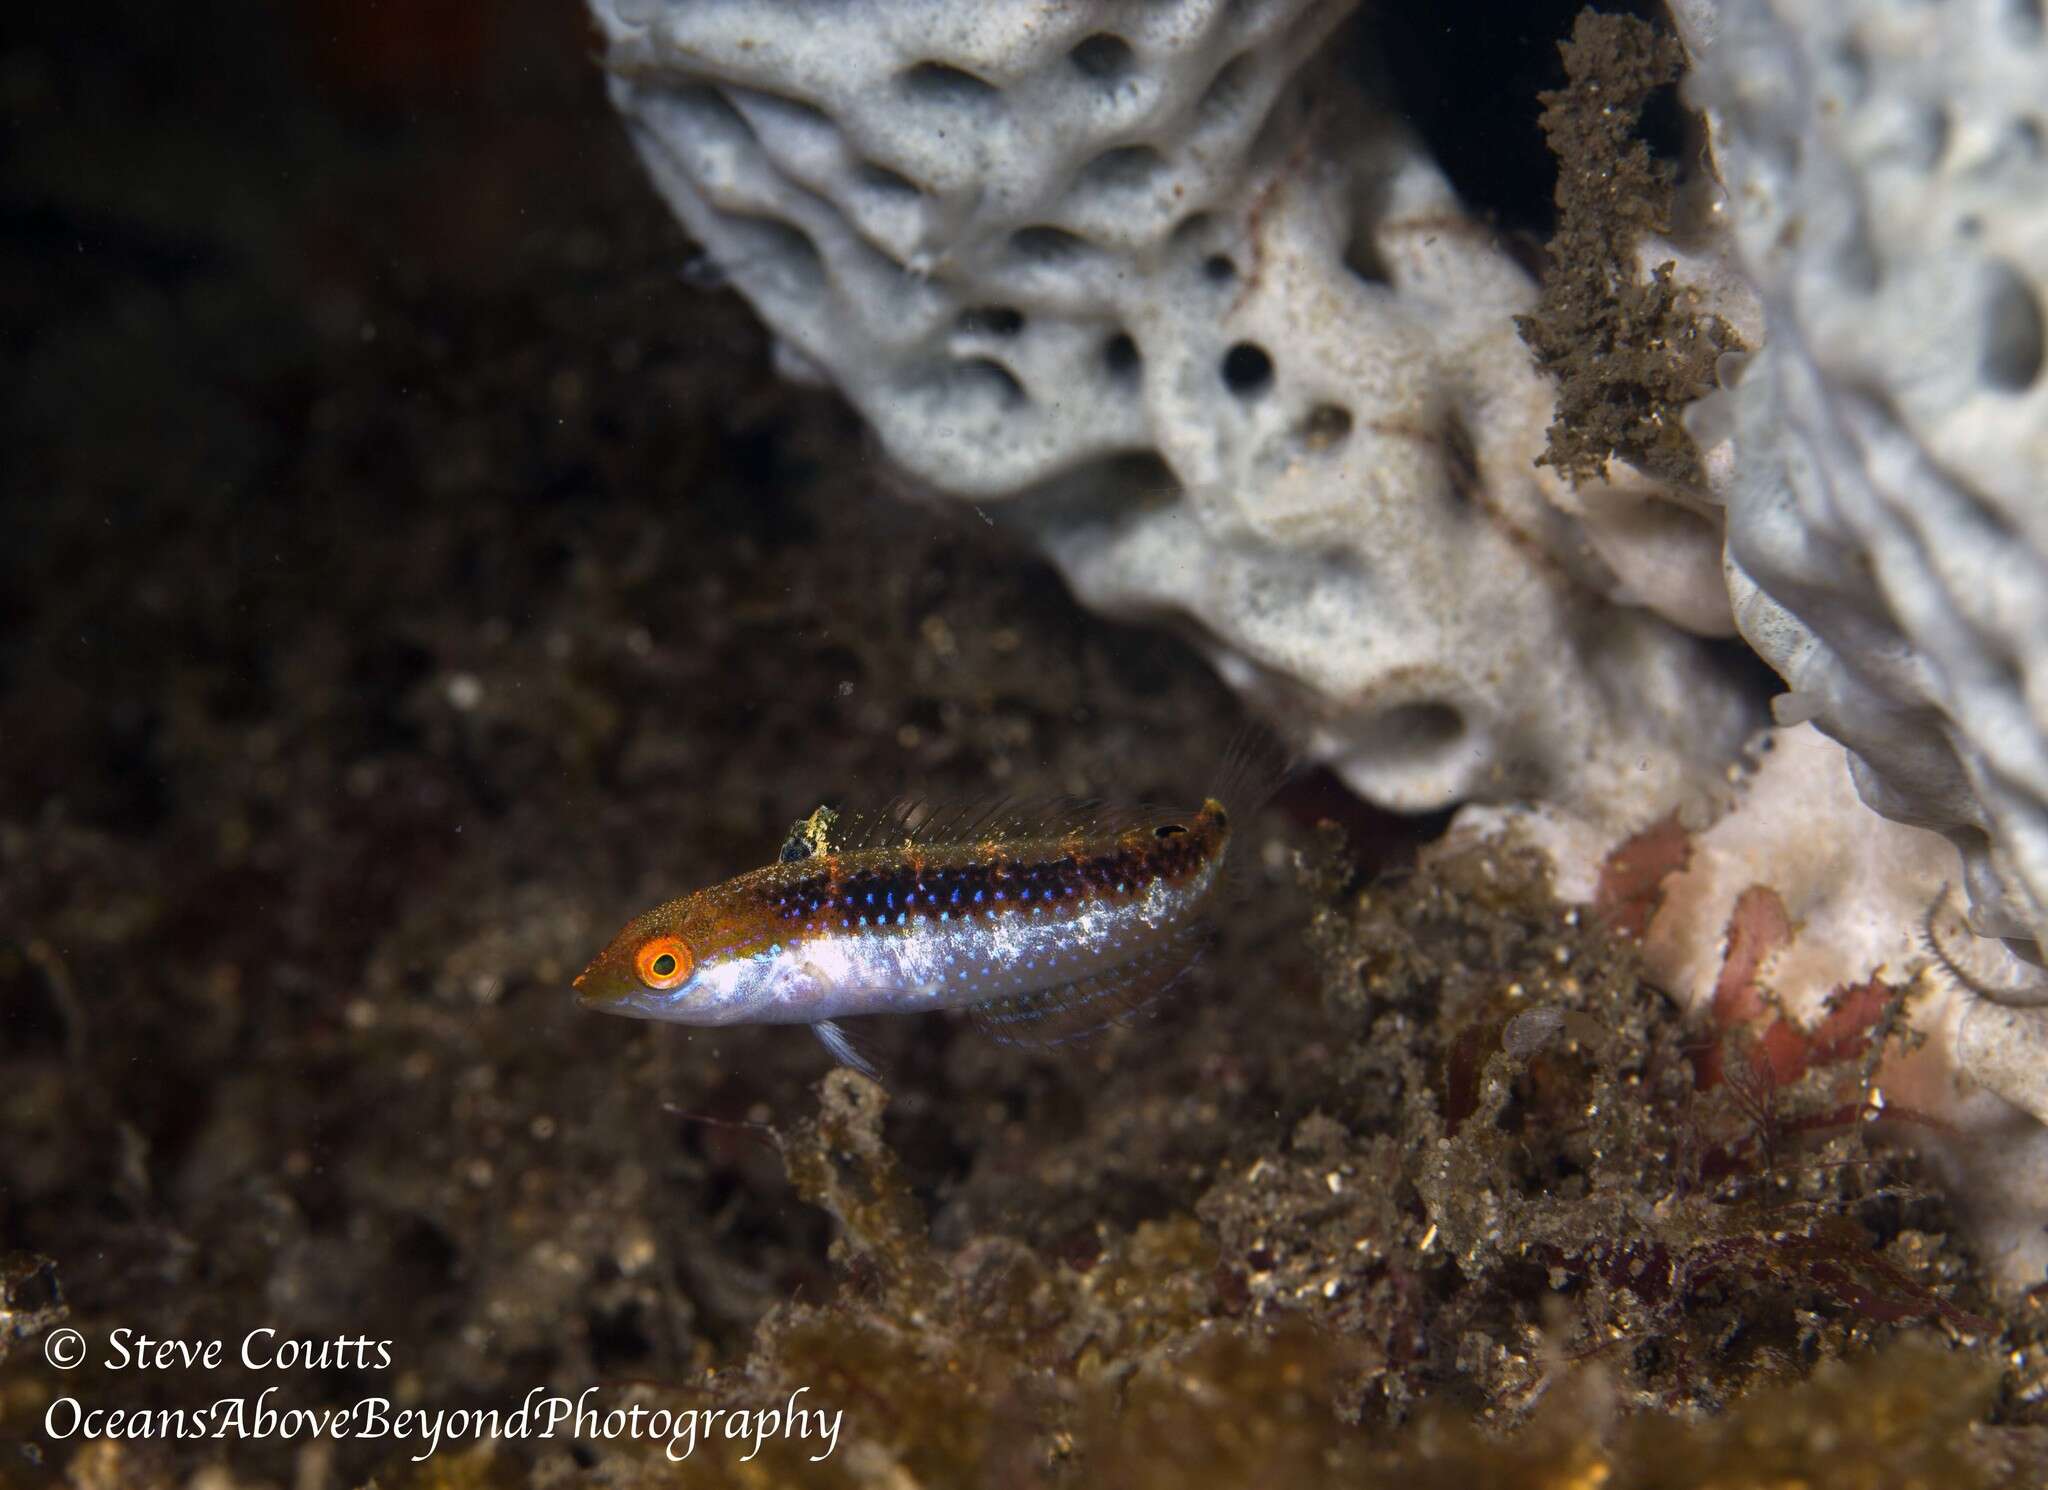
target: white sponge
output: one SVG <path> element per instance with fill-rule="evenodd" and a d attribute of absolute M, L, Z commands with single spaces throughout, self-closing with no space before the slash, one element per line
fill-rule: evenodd
<path fill-rule="evenodd" d="M 1689 87 L 1712 121 L 1714 154 L 1728 184 L 1739 257 L 1765 304 L 1766 345 L 1701 418 L 1729 425 L 1735 466 L 1726 484 L 1729 581 L 1741 632 L 1789 682 L 1780 719 L 1808 720 L 1847 745 L 1862 798 L 1888 817 L 1942 831 L 1960 848 L 1976 926 L 1991 934 L 2037 941 L 2048 928 L 2048 289 L 2048 45 L 2040 5 L 1998 0 L 1729 0 L 1680 14 L 1697 56 Z"/>
<path fill-rule="evenodd" d="M 733 0 L 595 0 L 618 102 L 659 185 L 689 228 L 795 355 L 845 391 L 904 469 L 943 493 L 991 504 L 1033 533 L 1091 605 L 1183 624 L 1234 681 L 1371 799 L 1406 810 L 1534 795 L 1568 802 L 1605 821 L 1632 821 L 1708 778 L 1758 716 L 1659 611 L 1716 630 L 1718 532 L 1675 506 L 1658 523 L 1592 522 L 1535 463 L 1553 405 L 1513 326 L 1535 297 L 1529 278 L 1460 204 L 1390 105 L 1318 49 L 1349 6 L 1324 0 L 1141 0 L 1069 8 L 1027 0 L 840 0 L 769 5 Z"/>

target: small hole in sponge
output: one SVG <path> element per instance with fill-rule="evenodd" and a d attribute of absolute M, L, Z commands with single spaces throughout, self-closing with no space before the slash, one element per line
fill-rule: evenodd
<path fill-rule="evenodd" d="M 1107 33 L 1095 33 L 1076 45 L 1070 54 L 1071 63 L 1085 76 L 1112 82 L 1129 73 L 1136 63 L 1131 49 L 1120 37 Z"/>
<path fill-rule="evenodd" d="M 1104 364 L 1111 376 L 1121 381 L 1135 378 L 1142 365 L 1142 356 L 1133 338 L 1127 333 L 1119 333 L 1106 343 L 1103 350 Z"/>
<path fill-rule="evenodd" d="M 862 162 L 857 172 L 857 178 L 863 186 L 883 195 L 910 198 L 921 196 L 920 188 L 901 173 L 874 162 Z"/>
<path fill-rule="evenodd" d="M 1000 305 L 970 307 L 960 313 L 957 321 L 958 329 L 964 333 L 1008 337 L 1017 335 L 1025 326 L 1025 316 L 1013 307 Z"/>
<path fill-rule="evenodd" d="M 1424 701 L 1399 705 L 1385 710 L 1372 723 L 1372 730 L 1379 747 L 1384 753 L 1415 757 L 1426 757 L 1453 746 L 1465 732 L 1465 722 L 1459 710 L 1448 704 Z"/>
<path fill-rule="evenodd" d="M 1392 284 L 1392 274 L 1373 234 L 1371 224 L 1364 221 L 1355 222 L 1342 256 L 1342 261 L 1347 269 L 1365 283 L 1379 285 Z"/>
<path fill-rule="evenodd" d="M 1018 258 L 1037 263 L 1071 263 L 1087 255 L 1090 245 L 1076 235 L 1059 228 L 1036 226 L 1016 231 L 1009 240 L 1010 249 Z"/>
<path fill-rule="evenodd" d="M 1167 824 L 1155 828 L 1155 838 L 1163 840 L 1175 836 L 1185 834 L 1187 830 L 1180 824 Z"/>
<path fill-rule="evenodd" d="M 1240 342 L 1229 348 L 1222 361 L 1221 374 L 1227 389 L 1241 397 L 1252 397 L 1264 391 L 1273 381 L 1273 363 L 1265 350 L 1254 343 Z"/>
<path fill-rule="evenodd" d="M 946 107 L 984 110 L 998 99 L 998 89 L 961 69 L 933 61 L 925 61 L 903 72 L 898 79 L 898 85 L 907 96 Z"/>
<path fill-rule="evenodd" d="M 1152 189 L 1168 168 L 1165 159 L 1153 148 L 1142 144 L 1118 147 L 1104 152 L 1088 163 L 1076 178 L 1077 189 L 1093 192 L 1135 194 Z"/>
<path fill-rule="evenodd" d="M 797 228 L 775 219 L 735 214 L 721 214 L 721 224 L 726 234 L 735 241 L 729 263 L 747 262 L 758 275 L 765 275 L 779 293 L 795 296 L 812 296 L 822 293 L 824 281 L 823 259 L 810 238 Z"/>
<path fill-rule="evenodd" d="M 1202 270 L 1205 277 L 1214 283 L 1228 283 L 1236 277 L 1237 271 L 1234 262 L 1226 255 L 1216 254 L 1208 257 L 1203 261 Z"/>
<path fill-rule="evenodd" d="M 1459 502 L 1472 503 L 1482 494 L 1482 473 L 1476 443 L 1456 408 L 1446 410 L 1441 432 L 1445 471 L 1450 493 Z"/>
<path fill-rule="evenodd" d="M 1197 129 L 1222 125 L 1237 116 L 1250 96 L 1251 57 L 1250 53 L 1239 53 L 1220 68 L 1196 105 Z"/>
<path fill-rule="evenodd" d="M 1985 339 L 1980 366 L 1985 380 L 2001 391 L 2015 394 L 2029 389 L 2041 375 L 2048 338 L 2040 295 L 2022 274 L 2010 264 L 1999 262 L 1990 265 L 1991 283 L 1984 300 L 1982 313 Z"/>
<path fill-rule="evenodd" d="M 1301 448 L 1310 453 L 1326 453 L 1340 445 L 1350 436 L 1354 423 L 1352 412 L 1340 405 L 1326 403 L 1315 406 L 1302 422 L 1297 431 L 1297 439 Z"/>
<path fill-rule="evenodd" d="M 1008 368 L 991 358 L 976 358 L 957 363 L 952 371 L 955 390 L 968 395 L 992 396 L 1005 407 L 1018 407 L 1029 401 L 1022 384 Z"/>

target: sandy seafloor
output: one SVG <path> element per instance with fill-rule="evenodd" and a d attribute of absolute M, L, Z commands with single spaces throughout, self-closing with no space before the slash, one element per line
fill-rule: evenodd
<path fill-rule="evenodd" d="M 1854 1072 L 1781 1095 L 1703 1091 L 1689 1031 L 1600 926 L 1563 915 L 1513 856 L 1413 871 L 1415 846 L 1443 827 L 1372 814 L 1311 773 L 1244 831 L 1245 881 L 1218 946 L 1163 1020 L 1056 1059 L 995 1048 L 945 1019 L 882 1025 L 889 1095 L 841 1076 L 802 1029 L 691 1032 L 578 1012 L 566 982 L 629 913 L 757 862 L 819 801 L 1046 790 L 1182 797 L 1200 788 L 1240 720 L 1235 702 L 1182 641 L 1081 613 L 1050 572 L 968 508 L 908 501 L 843 403 L 776 379 L 765 333 L 656 202 L 605 103 L 592 40 L 567 4 L 118 5 L 9 25 L 0 71 L 8 114 L 0 284 L 7 370 L 0 526 L 0 1485 L 1311 1484 L 1753 1484 L 2024 1483 L 2036 1451 L 2028 1306 L 1990 1298 L 1924 1174 L 1826 1117 Z M 535 1389 L 674 1413 L 753 1413 L 792 1396 L 844 1414 L 836 1440 L 704 1441 L 678 1466 L 663 1440 L 573 1434 L 422 1445 L 417 1437 L 48 1438 L 51 1408 L 185 1410 L 269 1391 L 272 1407 L 514 1408 Z M 226 1347 L 218 1367 L 118 1365 L 115 1332 Z M 1534 1003 L 1572 1014 L 1557 1042 L 1505 1055 L 1505 1021 Z M 311 1367 L 242 1364 L 245 1339 L 308 1347 Z M 45 1356 L 57 1330 L 79 1330 L 88 1360 L 60 1371 Z"/>

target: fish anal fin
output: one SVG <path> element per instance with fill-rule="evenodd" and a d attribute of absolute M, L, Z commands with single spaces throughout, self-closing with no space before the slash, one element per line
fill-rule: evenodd
<path fill-rule="evenodd" d="M 1000 1044 L 1045 1050 L 1068 1046 L 1147 1017 L 1173 991 L 1209 942 L 1208 928 L 1197 926 L 1182 930 L 1166 942 L 1123 963 L 1062 985 L 970 1005 L 967 1012 L 978 1029 Z"/>

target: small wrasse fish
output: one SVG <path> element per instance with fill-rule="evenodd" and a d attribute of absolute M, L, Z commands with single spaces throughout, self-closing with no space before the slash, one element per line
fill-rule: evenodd
<path fill-rule="evenodd" d="M 1067 798 L 940 807 L 920 804 L 860 819 L 820 810 L 791 830 L 777 862 L 654 908 L 631 921 L 573 982 L 584 1008 L 699 1026 L 765 1023 L 808 1023 L 838 1062 L 875 1074 L 839 1021 L 855 1016 L 959 1009 L 1003 1044 L 1057 1046 L 1129 1018 L 1168 992 L 1205 945 L 1238 815 L 1257 807 L 1286 772 L 1272 743 L 1254 735 L 1234 746 L 1218 787 L 1194 809 L 1118 808 Z"/>

